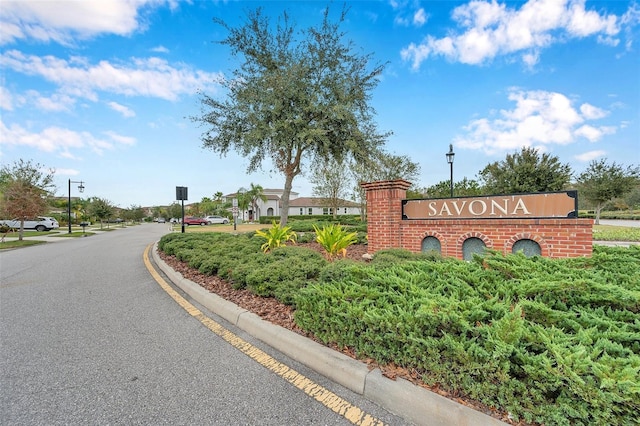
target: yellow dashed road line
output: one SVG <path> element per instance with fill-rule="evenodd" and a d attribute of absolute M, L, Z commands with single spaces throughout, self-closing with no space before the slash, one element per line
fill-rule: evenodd
<path fill-rule="evenodd" d="M 157 272 L 149 260 L 149 253 L 152 245 L 148 245 L 144 252 L 143 259 L 148 270 L 158 284 L 186 311 L 210 330 L 222 338 L 234 347 L 256 361 L 263 366 L 281 377 L 328 408 L 342 416 L 355 425 L 370 426 L 377 425 L 382 426 L 384 423 L 325 388 L 317 384 L 301 374 L 275 359 L 263 351 L 239 337 L 203 314 L 200 310 L 190 303 L 171 287 Z"/>

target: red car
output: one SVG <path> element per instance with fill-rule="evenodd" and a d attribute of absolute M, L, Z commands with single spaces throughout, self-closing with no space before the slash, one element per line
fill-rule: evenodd
<path fill-rule="evenodd" d="M 197 217 L 185 217 L 184 220 L 184 224 L 187 225 L 199 225 L 203 226 L 208 224 L 208 222 L 206 219 Z"/>

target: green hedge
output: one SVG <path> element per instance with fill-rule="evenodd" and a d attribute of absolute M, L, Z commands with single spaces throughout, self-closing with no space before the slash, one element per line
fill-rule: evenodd
<path fill-rule="evenodd" d="M 353 348 L 359 356 L 373 359 L 382 364 L 391 362 L 418 372 L 426 383 L 470 397 L 527 422 L 560 425 L 633 425 L 640 407 L 640 246 L 625 248 L 595 247 L 592 258 L 556 259 L 490 253 L 471 262 L 398 250 L 379 251 L 371 263 L 342 260 L 330 263 L 317 253 L 292 245 L 264 255 L 260 250 L 261 239 L 246 235 L 204 234 L 169 234 L 161 239 L 159 247 L 206 273 L 217 274 L 257 293 L 293 304 L 297 324 L 323 341 Z"/>
<path fill-rule="evenodd" d="M 288 220 L 287 225 L 292 225 L 292 222 L 300 221 L 331 222 L 338 222 L 344 225 L 357 225 L 363 223 L 359 215 L 338 215 L 335 220 L 332 215 L 291 215 L 287 218 Z M 264 216 L 259 218 L 260 224 L 271 224 L 275 220 L 278 224 L 280 219 L 279 216 Z"/>
<path fill-rule="evenodd" d="M 636 210 L 631 211 L 627 210 L 621 210 L 619 211 L 602 211 L 600 215 L 600 219 L 609 219 L 632 220 L 640 220 L 640 211 Z M 580 218 L 588 218 L 595 219 L 596 217 L 595 211 L 591 210 L 580 210 L 578 214 Z"/>
<path fill-rule="evenodd" d="M 388 258 L 379 265 L 348 265 L 331 282 L 314 283 L 301 290 L 296 302 L 295 320 L 300 326 L 325 342 L 353 348 L 359 356 L 372 358 L 381 364 L 392 363 L 420 372 L 425 382 L 456 393 L 461 393 L 495 408 L 509 412 L 517 420 L 558 425 L 631 425 L 640 409 L 640 246 L 631 249 L 597 247 L 592 258 L 559 260 L 493 253 L 470 263 L 452 259 L 415 260 L 410 258 L 391 263 Z"/>

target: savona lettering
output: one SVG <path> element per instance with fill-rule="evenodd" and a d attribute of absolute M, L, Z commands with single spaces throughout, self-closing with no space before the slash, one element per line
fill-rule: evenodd
<path fill-rule="evenodd" d="M 493 196 L 465 197 L 440 199 L 402 200 L 402 216 L 404 220 L 421 219 L 458 219 L 497 218 L 501 219 L 522 218 L 544 218 L 577 217 L 577 194 L 574 190 L 554 193 L 516 194 Z"/>
<path fill-rule="evenodd" d="M 467 214 L 473 216 L 483 216 L 488 213 L 491 216 L 504 216 L 531 215 L 524 201 L 520 198 L 514 202 L 510 199 L 506 198 L 501 200 L 493 200 L 487 201 L 479 199 L 469 200 L 461 200 L 438 202 L 434 201 L 428 202 L 428 216 L 466 216 Z"/>

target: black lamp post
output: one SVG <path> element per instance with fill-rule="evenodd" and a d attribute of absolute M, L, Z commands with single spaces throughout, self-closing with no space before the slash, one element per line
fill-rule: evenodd
<path fill-rule="evenodd" d="M 450 195 L 452 199 L 454 195 L 453 188 L 453 166 L 455 153 L 453 152 L 453 148 L 452 144 L 450 144 L 449 151 L 446 155 L 447 163 L 449 163 L 450 167 Z"/>
<path fill-rule="evenodd" d="M 73 181 L 69 179 L 68 182 L 68 233 L 70 234 L 72 233 L 71 228 L 71 183 L 79 183 L 78 189 L 81 194 L 84 190 L 83 181 Z"/>

